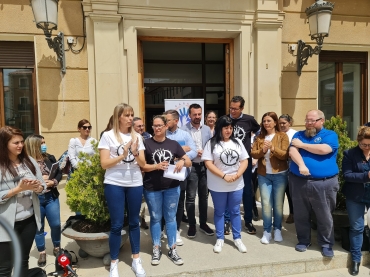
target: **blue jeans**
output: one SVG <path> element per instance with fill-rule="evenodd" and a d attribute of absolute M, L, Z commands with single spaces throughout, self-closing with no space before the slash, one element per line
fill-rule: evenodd
<path fill-rule="evenodd" d="M 276 174 L 266 174 L 266 176 L 258 175 L 258 183 L 261 195 L 262 205 L 262 214 L 264 231 L 271 232 L 272 226 L 276 229 L 281 230 L 282 226 L 283 212 L 283 208 L 285 192 L 287 184 L 287 172 L 283 172 Z M 272 217 L 274 217 L 274 221 L 272 225 Z"/>
<path fill-rule="evenodd" d="M 252 157 L 248 158 L 248 166 L 244 173 L 243 174 L 244 183 L 243 196 L 244 218 L 245 224 L 251 223 L 253 217 L 252 213 L 253 207 L 253 198 L 252 179 Z"/>
<path fill-rule="evenodd" d="M 241 238 L 240 231 L 241 233 L 240 201 L 241 203 L 243 193 L 243 189 L 237 191 L 225 192 L 218 192 L 210 190 L 214 206 L 214 221 L 216 229 L 216 233 L 217 239 L 224 239 L 224 216 L 226 207 L 230 215 L 230 219 L 232 228 L 233 240 Z"/>
<path fill-rule="evenodd" d="M 362 203 L 353 201 L 346 198 L 346 206 L 349 218 L 350 228 L 349 232 L 350 246 L 350 250 L 352 257 L 353 262 L 361 262 L 362 255 L 361 250 L 363 242 L 364 220 L 365 207 L 369 208 L 369 204 Z"/>
<path fill-rule="evenodd" d="M 131 187 L 123 187 L 115 185 L 105 184 L 105 188 L 104 191 L 110 215 L 111 223 L 111 228 L 109 238 L 109 243 L 111 259 L 114 260 L 118 259 L 119 251 L 121 243 L 121 233 L 124 222 L 125 199 L 127 199 L 128 214 L 129 222 L 129 236 L 132 254 L 138 254 L 140 251 L 140 236 L 139 217 L 143 192 L 143 186 Z"/>
<path fill-rule="evenodd" d="M 152 240 L 153 246 L 161 246 L 160 235 L 161 237 L 161 221 L 163 216 L 165 220 L 166 231 L 168 239 L 168 245 L 171 249 L 176 243 L 176 237 L 177 229 L 176 216 L 180 193 L 180 187 L 178 187 L 157 191 L 152 191 L 144 190 L 144 195 L 148 206 L 150 217 L 150 229 Z"/>
<path fill-rule="evenodd" d="M 35 237 L 35 241 L 38 251 L 41 252 L 45 250 L 45 238 L 44 234 L 45 216 L 50 226 L 51 232 L 51 239 L 54 247 L 60 247 L 61 235 L 60 207 L 59 198 L 54 199 L 51 192 L 46 193 L 38 196 L 40 201 L 40 205 L 41 223 L 42 224 L 41 229 L 37 231 Z"/>

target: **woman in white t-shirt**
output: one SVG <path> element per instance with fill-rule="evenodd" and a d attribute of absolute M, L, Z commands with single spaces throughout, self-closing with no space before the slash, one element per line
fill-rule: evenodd
<path fill-rule="evenodd" d="M 282 225 L 284 196 L 287 183 L 288 162 L 287 164 L 289 141 L 288 137 L 284 132 L 280 132 L 280 128 L 278 122 L 278 118 L 275 112 L 268 112 L 263 115 L 261 124 L 261 131 L 253 145 L 251 156 L 259 161 L 257 170 L 258 176 L 258 183 L 261 195 L 262 205 L 262 213 L 264 233 L 260 241 L 264 244 L 270 244 L 272 227 L 274 230 L 274 240 L 279 243 L 283 240 L 281 232 Z"/>
<path fill-rule="evenodd" d="M 289 127 L 293 126 L 293 118 L 288 114 L 284 114 L 279 117 L 279 120 L 280 130 L 288 135 L 289 139 L 289 144 L 291 143 L 293 135 L 297 132 L 297 131 Z M 287 197 L 289 206 L 289 215 L 285 222 L 288 224 L 290 224 L 294 223 L 294 215 L 293 204 L 290 193 L 289 186 L 290 186 L 289 181 L 289 177 L 288 179 L 288 185 L 287 185 L 285 193 Z"/>
<path fill-rule="evenodd" d="M 72 171 L 76 169 L 80 160 L 78 156 L 80 152 L 86 153 L 89 155 L 93 155 L 94 151 L 92 143 L 97 141 L 96 140 L 96 139 L 91 137 L 90 135 L 92 127 L 90 122 L 87 119 L 83 119 L 78 122 L 78 130 L 80 134 L 81 135 L 75 138 L 71 138 L 69 143 L 68 150 L 68 156 L 72 166 Z"/>
<path fill-rule="evenodd" d="M 127 200 L 129 223 L 129 236 L 133 260 L 132 265 L 132 269 L 138 277 L 146 276 L 145 270 L 143 269 L 141 260 L 139 256 L 140 248 L 140 237 L 139 216 L 143 191 L 143 182 L 140 167 L 145 165 L 144 149 L 145 149 L 141 136 L 135 132 L 132 126 L 132 121 L 134 116 L 134 112 L 131 106 L 123 103 L 115 107 L 113 115 L 113 129 L 103 133 L 98 146 L 100 153 L 101 166 L 106 169 L 104 181 L 105 191 L 105 195 L 111 219 L 111 228 L 109 240 L 111 260 L 110 273 L 110 277 L 119 277 L 118 270 L 118 258 L 121 241 L 121 232 L 123 227 L 124 219 L 125 201 Z"/>
<path fill-rule="evenodd" d="M 232 119 L 227 116 L 223 116 L 218 119 L 216 123 L 214 136 L 207 142 L 202 154 L 202 158 L 207 168 L 207 185 L 211 193 L 214 206 L 214 221 L 216 229 L 217 242 L 214 246 L 213 251 L 217 253 L 221 252 L 224 242 L 224 216 L 226 207 L 230 214 L 234 243 L 240 252 L 245 253 L 247 250 L 241 239 L 241 228 L 240 205 L 242 199 L 244 183 L 243 178 L 243 174 L 248 165 L 248 154 L 242 142 L 234 137 Z"/>

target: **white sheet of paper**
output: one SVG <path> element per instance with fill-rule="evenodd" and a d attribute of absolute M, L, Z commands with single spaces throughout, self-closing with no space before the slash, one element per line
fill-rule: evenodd
<path fill-rule="evenodd" d="M 174 173 L 175 167 L 175 165 L 169 164 L 167 170 L 163 172 L 163 177 L 169 178 L 181 181 L 184 181 L 186 177 L 186 167 L 183 167 L 180 172 L 176 173 Z"/>

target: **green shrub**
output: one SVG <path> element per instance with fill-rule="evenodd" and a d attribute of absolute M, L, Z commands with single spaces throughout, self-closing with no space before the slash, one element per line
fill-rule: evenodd
<path fill-rule="evenodd" d="M 65 188 L 67 195 L 67 204 L 72 211 L 80 211 L 85 217 L 88 220 L 95 223 L 100 224 L 106 223 L 109 219 L 109 213 L 104 194 L 104 185 L 103 185 L 105 170 L 101 168 L 99 151 L 97 150 L 98 142 L 92 144 L 95 151 L 94 155 L 90 156 L 85 153 L 80 153 L 79 158 L 84 161 L 80 163 L 78 167 L 72 174 Z"/>
<path fill-rule="evenodd" d="M 326 120 L 323 126 L 327 129 L 335 131 L 337 133 L 339 141 L 339 147 L 337 157 L 337 163 L 339 170 L 338 181 L 339 179 L 340 190 L 337 195 L 336 210 L 346 210 L 345 197 L 341 191 L 344 184 L 344 180 L 342 170 L 342 166 L 343 152 L 346 150 L 357 146 L 357 141 L 353 141 L 348 137 L 348 133 L 346 129 L 347 123 L 338 115 L 335 117 L 331 117 L 330 120 Z"/>

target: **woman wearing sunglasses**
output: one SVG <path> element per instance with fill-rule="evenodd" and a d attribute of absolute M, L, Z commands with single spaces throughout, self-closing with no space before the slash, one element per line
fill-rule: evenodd
<path fill-rule="evenodd" d="M 75 138 L 71 138 L 68 148 L 68 153 L 69 159 L 74 171 L 78 166 L 78 162 L 79 164 L 80 160 L 78 157 L 80 152 L 83 152 L 93 156 L 94 152 L 94 151 L 92 143 L 97 141 L 96 140 L 96 139 L 91 137 L 90 134 L 92 127 L 89 121 L 85 119 L 83 119 L 78 122 L 78 130 L 80 134 L 79 136 Z"/>

